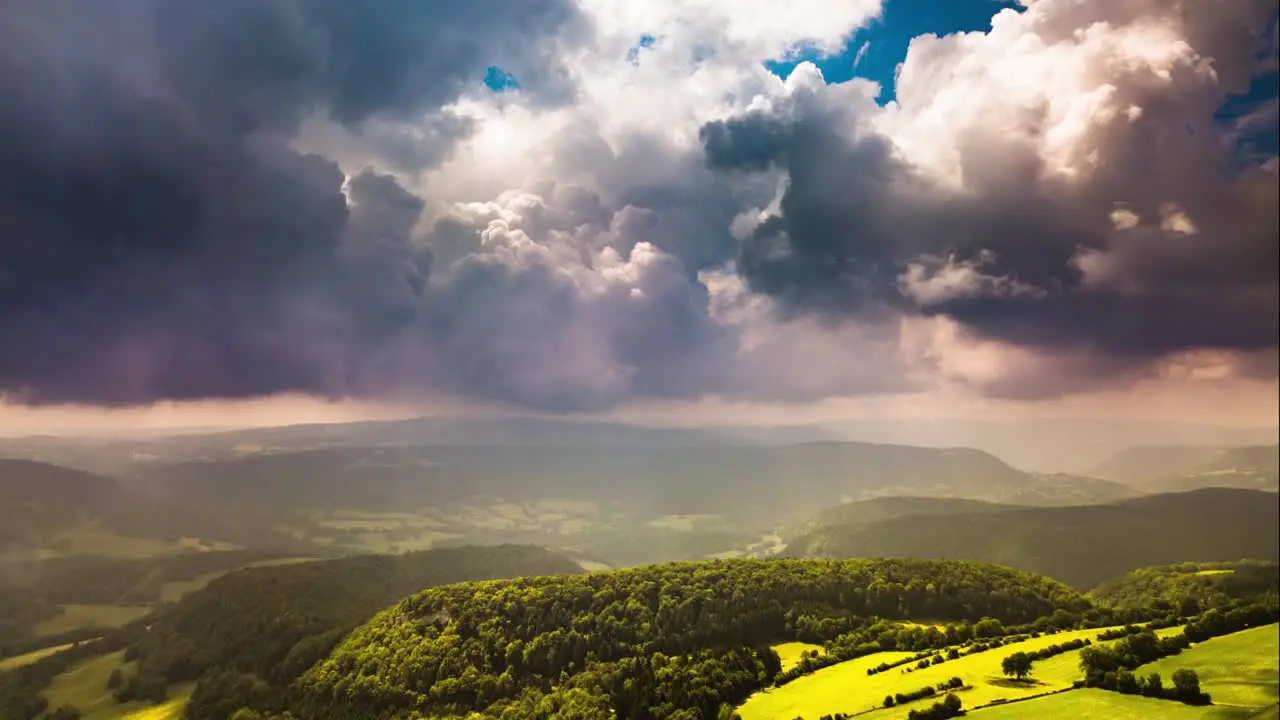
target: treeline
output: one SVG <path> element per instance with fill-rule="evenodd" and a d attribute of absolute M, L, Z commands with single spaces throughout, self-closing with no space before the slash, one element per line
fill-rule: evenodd
<path fill-rule="evenodd" d="M 829 641 L 866 628 L 866 618 L 904 619 L 923 616 L 956 623 L 988 617 L 1006 624 L 1028 623 L 1061 609 L 1079 614 L 1090 609 L 1083 597 L 1057 582 L 1002 567 L 961 562 L 916 560 L 776 561 L 733 560 L 696 563 L 677 563 L 588 575 L 459 585 L 432 589 L 408 599 L 358 629 L 298 683 L 294 711 L 304 718 L 392 717 L 411 708 L 429 714 L 480 712 L 504 718 L 530 694 L 554 698 L 570 689 L 588 690 L 619 716 L 641 720 L 717 716 L 712 696 L 731 708 L 739 696 L 770 684 L 778 672 L 732 673 L 720 655 L 707 657 L 695 680 L 700 694 L 636 698 L 623 688 L 644 685 L 636 676 L 613 683 L 623 668 L 653 667 L 656 658 L 697 657 L 714 649 L 731 657 L 768 656 L 755 648 L 803 637 Z M 665 659 L 659 680 L 670 675 L 673 661 Z"/>
<path fill-rule="evenodd" d="M 1108 504 L 1070 507 L 1034 507 L 998 512 L 953 513 L 930 516 L 925 523 L 918 517 L 899 517 L 871 522 L 818 528 L 788 544 L 784 554 L 794 557 L 894 557 L 945 558 L 995 562 L 1052 577 L 1078 588 L 1089 588 L 1134 569 L 1184 560 L 1221 561 L 1249 558 L 1280 561 L 1280 549 L 1275 541 L 1280 532 L 1280 507 L 1274 493 L 1224 488 L 1208 488 L 1189 492 L 1146 496 Z"/>
<path fill-rule="evenodd" d="M 206 710 L 207 705 L 222 697 L 236 703 L 241 695 L 253 698 L 244 704 L 273 708 L 280 707 L 289 684 L 326 655 L 347 633 L 380 610 L 413 593 L 432 586 L 476 580 L 577 573 L 583 572 L 580 566 L 565 557 L 535 546 L 504 545 L 437 549 L 394 556 L 364 556 L 243 570 L 223 576 L 156 616 L 149 630 L 127 649 L 127 657 L 138 661 L 137 681 L 143 687 L 199 680 L 186 716 L 193 719 L 226 717 Z M 213 683 L 220 684 L 217 693 L 203 686 Z M 228 683 L 228 677 L 245 679 L 240 683 Z"/>
<path fill-rule="evenodd" d="M 907 716 L 908 720 L 946 720 L 963 715 L 962 702 L 956 694 L 948 694 L 943 701 L 936 703 L 927 709 L 910 711 Z"/>
<path fill-rule="evenodd" d="M 906 704 L 919 700 L 936 696 L 940 692 L 963 688 L 965 682 L 959 677 L 953 677 L 948 680 L 933 686 L 925 686 L 914 691 L 886 696 L 882 704 L 885 709 Z"/>
<path fill-rule="evenodd" d="M 1240 561 L 1219 563 L 1187 563 L 1138 569 L 1098 586 L 1090 594 L 1098 603 L 1121 608 L 1149 607 L 1171 611 L 1184 615 L 1195 615 L 1212 608 L 1223 609 L 1263 601 L 1268 597 L 1280 596 L 1280 563 L 1260 561 Z"/>
<path fill-rule="evenodd" d="M 1222 612 L 1215 609 L 1188 623 L 1181 634 L 1159 639 L 1149 628 L 1128 635 L 1109 646 L 1098 645 L 1081 649 L 1080 666 L 1085 675 L 1082 685 L 1131 694 L 1137 694 L 1174 699 L 1191 704 L 1208 704 L 1211 698 L 1199 690 L 1198 678 L 1192 670 L 1175 671 L 1173 688 L 1165 688 L 1158 674 L 1137 678 L 1132 671 L 1143 665 L 1180 653 L 1192 644 L 1220 636 L 1276 622 L 1280 617 L 1280 605 L 1272 600 Z"/>
<path fill-rule="evenodd" d="M 1005 645 L 1074 628 L 1102 627 L 1137 618 L 1148 619 L 1157 613 L 1153 610 L 1129 609 L 1118 613 L 1106 608 L 1091 608 L 1081 614 L 1060 608 L 1052 613 L 1025 624 L 1006 626 L 995 618 L 985 618 L 972 624 L 966 622 L 950 623 L 942 627 L 911 625 L 870 618 L 862 628 L 841 635 L 826 645 L 824 654 L 808 656 L 778 677 L 776 684 L 780 685 L 847 660 L 885 651 L 918 651 L 915 655 L 890 663 L 886 662 L 867 670 L 869 676 L 905 665 L 915 664 L 917 670 L 978 652 L 982 652 Z M 1181 618 L 1167 617 L 1150 621 L 1152 626 L 1163 627 L 1183 622 Z"/>

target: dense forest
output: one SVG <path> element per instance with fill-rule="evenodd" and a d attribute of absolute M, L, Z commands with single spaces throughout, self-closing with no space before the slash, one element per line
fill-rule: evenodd
<path fill-rule="evenodd" d="M 794 557 L 928 557 L 992 562 L 1043 574 L 1083 589 L 1141 567 L 1188 561 L 1280 560 L 1280 504 L 1272 492 L 1217 488 L 1182 493 L 1147 496 L 1105 505 L 1052 508 L 1027 508 L 1014 511 L 907 516 L 872 522 L 820 528 L 788 544 L 786 555 Z"/>
<path fill-rule="evenodd" d="M 1243 603 L 1261 602 L 1280 595 L 1280 564 L 1260 561 L 1240 561 L 1223 563 L 1187 563 L 1138 569 L 1101 584 L 1089 593 L 1100 604 L 1123 608 L 1162 607 L 1177 609 L 1182 615 L 1192 615 L 1211 608 L 1227 608 Z"/>
<path fill-rule="evenodd" d="M 352 628 L 401 598 L 428 587 L 464 581 L 581 573 L 580 565 L 542 548 L 527 546 L 494 546 L 438 549 L 395 556 L 364 556 L 275 567 L 246 569 L 221 577 L 156 617 L 147 632 L 128 651 L 139 660 L 139 676 L 160 678 L 166 683 L 195 680 L 214 668 L 249 674 L 268 688 L 282 688 L 321 658 Z"/>
<path fill-rule="evenodd" d="M 541 548 L 526 546 L 494 546 L 439 549 L 396 556 L 364 556 L 239 570 L 216 579 L 207 586 L 151 616 L 91 642 L 23 668 L 21 673 L 0 674 L 0 718 L 32 718 L 19 709 L 41 707 L 36 696 L 52 676 L 66 668 L 70 660 L 123 648 L 126 660 L 137 660 L 137 670 L 115 694 L 122 699 L 160 699 L 169 684 L 200 679 L 187 716 L 226 718 L 216 711 L 221 703 L 240 697 L 223 687 L 230 677 L 269 704 L 280 702 L 287 684 L 324 656 L 347 632 L 397 600 L 430 586 L 468 581 L 584 572 L 575 562 Z"/>
<path fill-rule="evenodd" d="M 1005 568 L 971 563 L 921 560 L 773 561 L 739 560 L 668 564 L 608 573 L 455 585 L 429 590 L 407 599 L 355 631 L 300 681 L 291 707 L 302 718 L 391 718 L 411 709 L 429 714 L 478 711 L 507 720 L 541 717 L 539 707 L 581 705 L 585 717 L 602 717 L 606 708 L 636 720 L 714 717 L 775 678 L 780 669 L 768 643 L 804 637 L 833 642 L 875 617 L 1026 623 L 1058 611 L 1087 611 L 1091 605 L 1083 596 L 1054 581 Z"/>

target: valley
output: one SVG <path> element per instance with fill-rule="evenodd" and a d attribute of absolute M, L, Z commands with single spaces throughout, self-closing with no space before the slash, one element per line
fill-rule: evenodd
<path fill-rule="evenodd" d="M 0 598 L 0 718 L 30 720 L 73 706 L 83 718 L 224 720 L 242 706 L 268 717 L 287 708 L 295 718 L 363 718 L 370 702 L 392 718 L 405 700 L 446 713 L 483 710 L 505 719 L 595 711 L 709 693 L 700 718 L 730 707 L 745 720 L 859 714 L 888 720 L 939 701 L 946 693 L 899 708 L 883 708 L 884 696 L 960 681 L 951 691 L 976 714 L 1022 708 L 1088 707 L 1095 690 L 1077 690 L 1079 649 L 1038 661 L 1029 684 L 1005 679 L 998 665 L 1007 654 L 1095 636 L 1132 620 L 1269 602 L 1280 590 L 1277 495 L 1267 490 L 1222 486 L 1215 481 L 1174 493 L 1072 473 L 1025 473 L 980 450 L 823 441 L 765 443 L 746 436 L 672 435 L 612 425 L 600 447 L 556 425 L 556 441 L 486 446 L 392 442 L 334 446 L 303 432 L 310 447 L 275 447 L 242 431 L 230 456 L 209 452 L 225 440 L 183 436 L 149 454 L 116 457 L 111 475 L 27 460 L 0 460 L 0 489 L 8 519 Z M 1268 669 L 1266 628 L 1258 628 L 1259 643 L 1210 640 L 1185 653 L 1203 669 L 1204 688 L 1224 699 L 1266 700 Z M 433 660 L 439 680 L 430 682 L 358 669 L 361 643 L 393 652 L 404 621 L 424 643 L 462 632 Z M 457 618 L 510 617 L 491 629 L 523 646 L 519 660 L 482 647 Z M 866 670 L 931 651 L 944 659 L 953 646 L 964 654 L 917 671 L 912 664 L 870 677 Z M 969 653 L 974 627 L 996 617 L 1007 645 Z M 1228 455 L 1188 452 L 1178 458 L 1187 478 L 1222 477 L 1197 472 Z M 493 674 L 467 678 L 482 690 L 449 689 L 443 678 L 470 663 Z M 330 683 L 352 672 L 378 680 L 355 699 Z M 535 620 L 542 594 L 581 609 Z M 617 694 L 624 677 L 645 699 Z M 957 607 L 957 594 L 989 587 Z M 637 623 L 649 623 L 659 634 L 637 635 Z M 723 668 L 728 686 L 706 683 Z M 350 437 L 369 428 L 326 430 Z M 387 607 L 403 607 L 387 625 Z M 507 578 L 507 585 L 468 584 Z"/>

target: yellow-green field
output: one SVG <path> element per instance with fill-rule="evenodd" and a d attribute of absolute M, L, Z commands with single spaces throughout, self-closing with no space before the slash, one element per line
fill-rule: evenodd
<path fill-rule="evenodd" d="M 71 644 L 64 644 L 40 649 L 24 654 L 2 659 L 0 659 L 0 672 L 10 670 L 30 664 L 42 659 L 67 648 L 71 647 Z"/>
<path fill-rule="evenodd" d="M 1246 717 L 1235 711 L 1211 707 L 1193 707 L 1172 701 L 1147 698 L 1094 689 L 1080 689 L 1002 706 L 996 706 L 968 712 L 968 717 L 977 720 L 1202 720 Z"/>
<path fill-rule="evenodd" d="M 112 671 L 119 668 L 126 677 L 136 672 L 136 663 L 124 663 L 123 650 L 87 659 L 77 663 L 63 673 L 56 676 L 42 694 L 48 701 L 52 710 L 69 704 L 79 709 L 83 720 L 176 720 L 181 717 L 194 686 L 190 684 L 172 687 L 169 698 L 165 703 L 154 705 L 138 702 L 118 704 L 106 686 Z"/>
<path fill-rule="evenodd" d="M 1267 707 L 1280 701 L 1280 625 L 1274 624 L 1210 639 L 1178 654 L 1141 667 L 1135 673 L 1143 676 L 1155 672 L 1160 674 L 1167 684 L 1175 670 L 1182 668 L 1195 670 L 1200 677 L 1202 690 L 1210 694 L 1215 704 L 1255 707 Z"/>
<path fill-rule="evenodd" d="M 848 661 L 800 678 L 779 688 L 768 689 L 754 694 L 738 710 L 744 720 L 788 720 L 800 716 L 816 718 L 834 710 L 828 709 L 815 711 L 816 708 L 834 708 L 837 712 L 853 705 L 844 701 L 851 695 L 851 688 L 860 686 L 860 682 L 896 674 L 896 670 L 869 678 L 865 671 L 884 662 L 893 662 L 916 654 L 908 652 L 879 653 Z M 859 710 L 865 710 L 867 703 L 855 702 Z"/>
<path fill-rule="evenodd" d="M 222 551 L 240 549 L 238 545 L 195 537 L 188 537 L 171 540 L 135 537 L 120 534 L 95 522 L 86 522 L 61 531 L 48 540 L 45 547 L 36 552 L 37 559 L 44 559 L 78 555 L 87 555 L 137 559 L 194 552 Z"/>
<path fill-rule="evenodd" d="M 88 627 L 119 627 L 150 612 L 151 608 L 142 606 L 88 605 L 64 605 L 60 614 L 36 624 L 34 631 L 37 636 L 48 636 Z"/>
<path fill-rule="evenodd" d="M 809 651 L 816 652 L 820 655 L 825 654 L 824 648 L 820 645 L 797 642 L 790 642 L 772 646 L 773 650 L 777 653 L 781 662 L 781 667 L 784 672 L 789 670 L 799 664 L 803 653 Z"/>
<path fill-rule="evenodd" d="M 872 676 L 866 676 L 866 669 L 907 656 L 912 653 L 883 653 L 869 656 L 823 669 L 776 689 L 756 694 L 739 708 L 743 720 L 775 720 L 802 717 L 813 719 L 838 712 L 857 713 L 868 720 L 903 719 L 911 709 L 927 707 L 932 701 L 924 700 L 897 708 L 880 708 L 885 696 L 913 691 L 925 686 L 934 686 L 958 675 L 970 688 L 956 692 L 967 708 L 974 708 L 1000 699 L 1013 700 L 1041 694 L 1068 687 L 1080 676 L 1077 650 L 1035 663 L 1031 679 L 1021 682 L 1010 680 L 1001 673 L 1002 659 L 1018 651 L 1031 651 L 1081 638 L 1095 638 L 1103 629 L 1089 629 L 1048 635 L 966 656 L 924 669 L 903 672 L 909 665 Z"/>
<path fill-rule="evenodd" d="M 171 695 L 170 699 L 161 704 L 129 710 L 138 704 L 131 703 L 117 707 L 127 714 L 122 715 L 120 720 L 181 720 L 194 688 L 194 683 L 175 687 L 170 690 Z"/>
<path fill-rule="evenodd" d="M 120 706 L 116 704 L 106 686 L 112 671 L 120 667 L 126 674 L 134 671 L 133 664 L 123 663 L 123 650 L 80 661 L 64 672 L 56 676 L 42 694 L 49 702 L 49 707 L 54 709 L 70 704 L 81 710 L 83 720 L 103 720 L 120 717 Z"/>

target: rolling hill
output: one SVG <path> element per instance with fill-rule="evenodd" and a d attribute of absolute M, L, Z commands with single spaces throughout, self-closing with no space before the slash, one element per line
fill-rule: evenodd
<path fill-rule="evenodd" d="M 822 642 L 857 628 L 869 616 L 975 621 L 987 615 L 1007 623 L 1027 622 L 1060 609 L 1077 612 L 1089 606 L 1083 598 L 1053 580 L 990 565 L 932 561 L 845 561 L 837 562 L 738 560 L 671 564 L 606 573 L 449 586 L 427 590 L 383 612 L 353 632 L 297 683 L 289 706 L 295 717 L 332 720 L 409 715 L 462 717 L 473 711 L 510 720 L 552 717 L 727 717 L 731 709 L 778 674 L 780 661 L 766 643 L 799 639 L 800 633 Z"/>
<path fill-rule="evenodd" d="M 1188 563 L 1137 569 L 1101 584 L 1089 592 L 1098 603 L 1121 608 L 1149 607 L 1159 603 L 1182 610 L 1189 616 L 1202 609 L 1227 607 L 1235 603 L 1255 601 L 1270 596 L 1280 596 L 1280 563 L 1259 561 L 1239 561 L 1215 563 Z"/>
<path fill-rule="evenodd" d="M 1087 588 L 1128 571 L 1147 566 L 1190 561 L 1280 560 L 1280 507 L 1271 493 L 1233 489 L 1205 489 L 1190 492 L 1147 496 L 1104 505 L 1050 508 L 1028 508 L 1009 511 L 896 517 L 872 522 L 832 526 L 818 529 L 789 543 L 784 554 L 795 557 L 924 557 L 973 560 L 1003 564 L 1053 577 L 1076 587 Z"/>
<path fill-rule="evenodd" d="M 1113 456 L 1093 469 L 1092 475 L 1125 483 L 1144 490 L 1155 492 L 1181 491 L 1205 487 L 1233 487 L 1264 490 L 1280 490 L 1280 444 L 1232 447 L 1208 446 L 1143 446 L 1129 448 Z"/>

